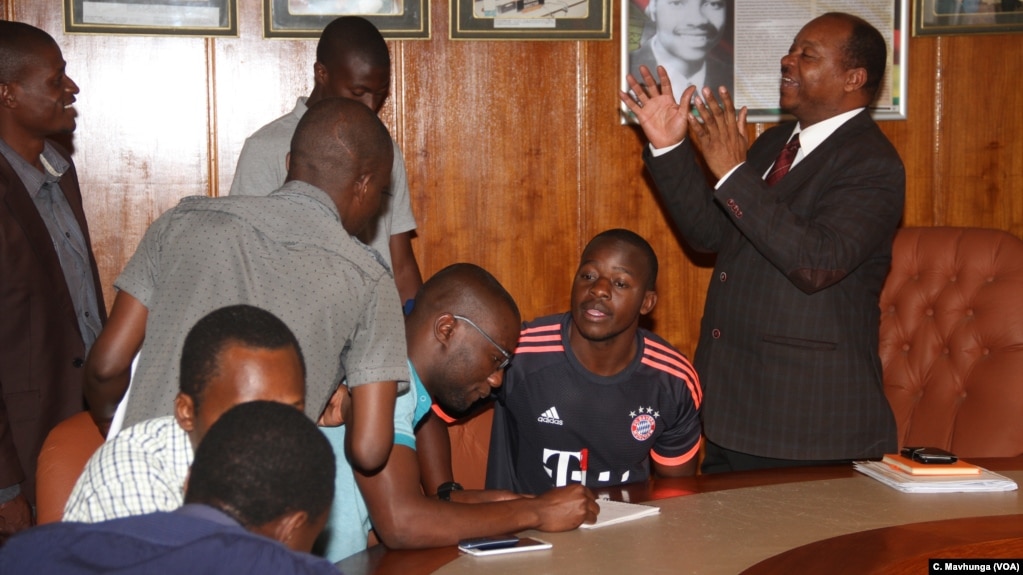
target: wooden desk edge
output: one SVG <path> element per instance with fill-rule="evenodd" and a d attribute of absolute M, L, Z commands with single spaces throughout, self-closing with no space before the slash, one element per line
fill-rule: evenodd
<path fill-rule="evenodd" d="M 849 478 L 861 475 L 849 465 L 826 466 L 774 469 L 698 476 L 682 478 L 658 478 L 645 483 L 630 484 L 614 488 L 597 490 L 598 496 L 606 496 L 616 500 L 626 500 L 634 502 L 650 501 L 686 495 L 749 487 L 822 480 Z M 345 575 L 413 575 L 431 573 L 459 556 L 455 545 L 437 548 L 417 550 L 389 550 L 379 545 L 342 560 L 337 565 Z M 993 471 L 1002 471 L 1023 469 L 1023 455 L 1012 458 L 968 458 L 968 461 Z"/>

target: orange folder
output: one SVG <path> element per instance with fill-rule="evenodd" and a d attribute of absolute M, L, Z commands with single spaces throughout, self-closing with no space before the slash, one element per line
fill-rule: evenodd
<path fill-rule="evenodd" d="M 912 475 L 976 475 L 980 474 L 981 469 L 978 467 L 960 460 L 954 463 L 928 464 L 921 463 L 897 454 L 887 454 L 883 456 L 882 461 L 899 470 Z"/>

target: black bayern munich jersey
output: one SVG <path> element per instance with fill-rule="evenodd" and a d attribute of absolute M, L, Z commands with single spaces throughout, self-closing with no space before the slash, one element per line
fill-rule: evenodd
<path fill-rule="evenodd" d="M 627 369 L 611 377 L 598 376 L 585 369 L 571 351 L 568 337 L 569 313 L 541 318 L 525 325 L 512 361 L 497 394 L 487 469 L 486 487 L 539 495 L 553 487 L 582 482 L 581 461 L 584 448 L 587 454 L 586 486 L 601 487 L 646 480 L 650 473 L 650 458 L 664 465 L 680 465 L 696 457 L 700 442 L 699 407 L 702 397 L 699 380 L 689 360 L 659 336 L 641 328 L 637 331 L 638 353 Z"/>

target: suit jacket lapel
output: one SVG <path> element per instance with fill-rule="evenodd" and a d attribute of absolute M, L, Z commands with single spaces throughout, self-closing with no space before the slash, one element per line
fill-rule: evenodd
<path fill-rule="evenodd" d="M 20 227 L 36 257 L 43 265 L 52 289 L 60 295 L 61 305 L 71 317 L 75 317 L 74 307 L 67 289 L 67 284 L 50 234 L 25 186 L 6 159 L 0 156 L 0 178 L 6 180 L 5 192 L 2 200 L 10 211 L 15 216 L 16 224 Z M 77 219 L 80 208 L 76 213 Z"/>
<path fill-rule="evenodd" d="M 773 129 L 766 132 L 759 137 L 751 147 L 747 155 L 747 162 L 756 170 L 759 175 L 763 176 L 775 160 L 785 145 L 795 126 L 795 122 L 787 122 Z"/>

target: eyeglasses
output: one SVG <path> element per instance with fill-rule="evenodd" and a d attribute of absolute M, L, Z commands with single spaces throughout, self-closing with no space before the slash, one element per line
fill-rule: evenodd
<path fill-rule="evenodd" d="M 472 327 L 490 343 L 498 349 L 505 359 L 500 364 L 497 369 L 497 371 L 503 370 L 509 365 L 512 355 L 501 346 L 479 326 L 464 316 L 453 314 L 453 317 L 458 320 L 464 321 Z"/>

